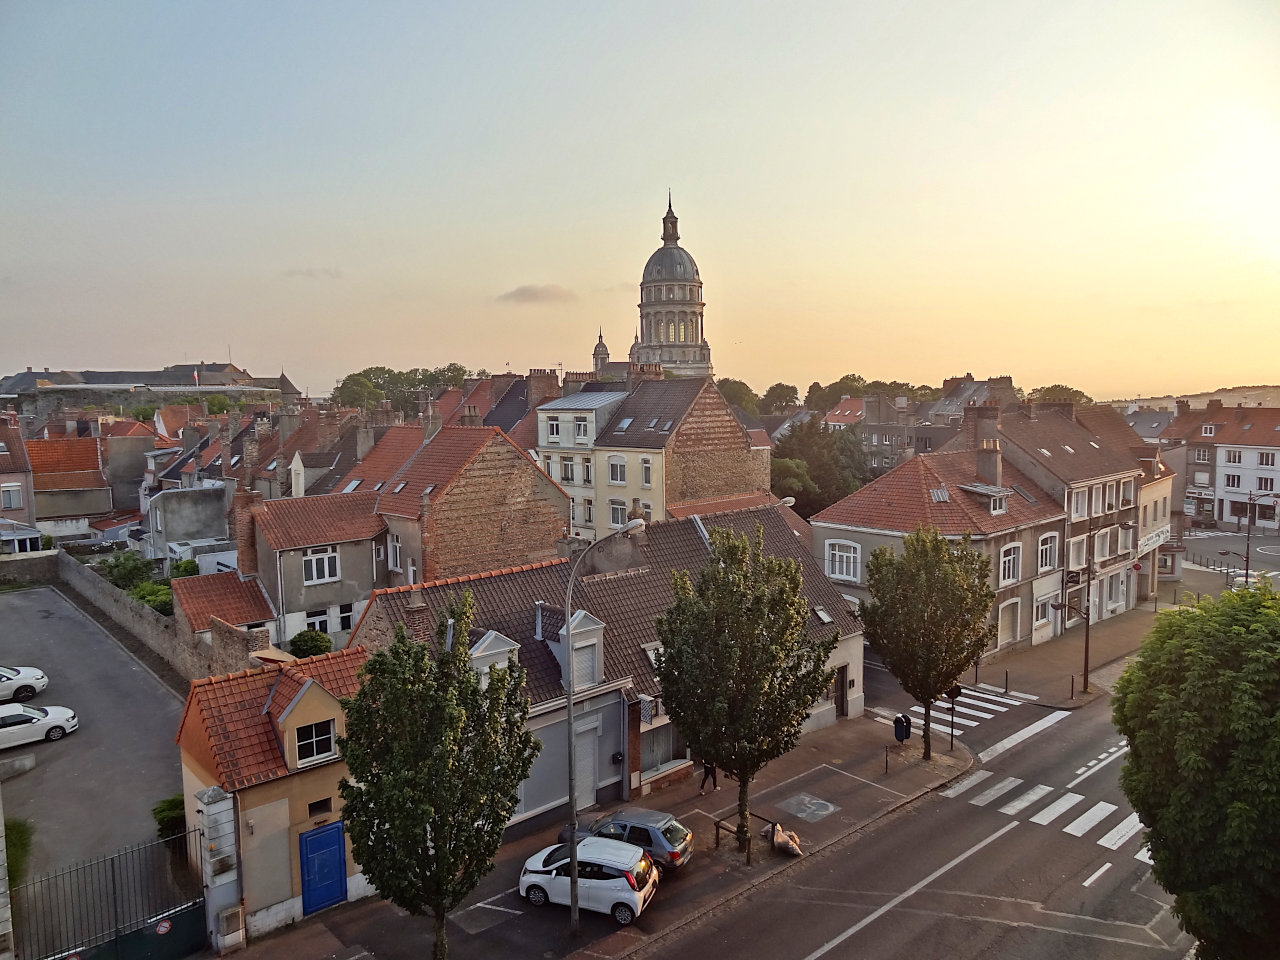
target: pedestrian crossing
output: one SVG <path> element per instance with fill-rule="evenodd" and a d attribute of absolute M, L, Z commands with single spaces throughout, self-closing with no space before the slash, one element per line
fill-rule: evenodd
<path fill-rule="evenodd" d="M 940 699 L 932 707 L 929 726 L 933 731 L 949 736 L 953 730 L 957 738 L 971 731 L 985 720 L 990 720 L 1037 699 L 1034 695 L 1009 691 L 983 684 L 976 686 L 961 686 L 964 692 L 955 700 L 954 716 L 949 698 Z M 924 707 L 914 703 L 907 711 L 913 718 L 913 730 L 922 731 L 924 726 Z M 870 710 L 880 722 L 890 723 L 898 713 L 886 707 L 875 707 Z"/>
<path fill-rule="evenodd" d="M 1082 794 L 1066 791 L 1029 817 L 1028 822 L 1045 827 L 1055 826 L 1068 835 L 1082 837 L 1096 830 L 1103 830 L 1095 843 L 1115 851 L 1145 829 L 1135 812 L 1108 827 L 1104 825 L 1118 809 L 1117 805 L 1100 800 L 1087 808 L 1076 809 L 1086 800 Z M 1026 785 L 1021 778 L 1007 777 L 991 782 L 994 775 L 990 770 L 979 770 L 940 793 L 948 799 L 962 798 L 977 807 L 989 807 L 1004 798 L 1007 802 L 997 808 L 1002 815 L 1015 816 L 1032 809 L 1060 789 L 1046 784 Z M 1144 845 L 1134 858 L 1150 865 L 1151 859 Z"/>

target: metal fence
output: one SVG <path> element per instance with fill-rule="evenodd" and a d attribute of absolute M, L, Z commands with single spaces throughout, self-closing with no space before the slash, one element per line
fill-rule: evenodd
<path fill-rule="evenodd" d="M 199 869 L 200 830 L 194 829 L 185 834 L 125 848 L 110 856 L 83 862 L 25 883 L 12 890 L 16 954 L 19 960 L 43 960 L 77 954 L 83 959 L 157 955 L 153 950 L 127 949 L 130 941 L 157 934 L 164 946 L 160 955 L 181 957 L 201 948 L 204 937 L 203 892 Z"/>

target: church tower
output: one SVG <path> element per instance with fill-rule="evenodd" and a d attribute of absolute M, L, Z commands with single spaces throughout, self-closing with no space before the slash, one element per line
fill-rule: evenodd
<path fill-rule="evenodd" d="M 690 254 L 679 245 L 678 219 L 673 211 L 669 195 L 668 209 L 663 219 L 662 245 L 650 257 L 645 265 L 640 286 L 640 324 L 637 341 L 631 348 L 629 360 L 642 363 L 660 363 L 667 375 L 682 377 L 712 375 L 710 348 L 704 336 L 702 284 L 696 263 Z"/>

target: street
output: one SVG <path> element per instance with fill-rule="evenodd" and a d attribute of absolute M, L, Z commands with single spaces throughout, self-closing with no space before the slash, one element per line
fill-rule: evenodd
<path fill-rule="evenodd" d="M 1170 898 L 1155 885 L 1142 852 L 1141 831 L 1117 784 L 1125 747 L 1111 725 L 1108 703 L 1100 699 L 1004 752 L 946 790 L 927 796 L 745 895 L 702 922 L 645 949 L 639 956 L 662 954 L 794 958 L 948 959 L 1181 957 L 1191 945 L 1165 908 Z"/>

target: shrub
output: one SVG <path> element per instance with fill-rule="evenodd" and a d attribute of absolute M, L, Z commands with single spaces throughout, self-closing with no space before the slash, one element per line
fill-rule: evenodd
<path fill-rule="evenodd" d="M 114 555 L 101 564 L 102 575 L 117 588 L 128 591 L 151 579 L 153 572 L 153 565 L 139 554 L 131 551 L 125 551 Z"/>
<path fill-rule="evenodd" d="M 4 823 L 6 854 L 8 870 L 8 883 L 11 890 L 20 885 L 24 880 L 30 853 L 34 829 L 30 821 L 18 819 L 6 819 Z"/>
<path fill-rule="evenodd" d="M 309 629 L 298 632 L 290 641 L 289 652 L 300 659 L 329 652 L 332 646 L 330 637 L 324 632 Z"/>
<path fill-rule="evenodd" d="M 186 832 L 184 801 L 183 795 L 179 793 L 162 800 L 153 807 L 151 812 L 157 826 L 157 832 L 159 839 L 166 839 L 181 835 Z"/>
<path fill-rule="evenodd" d="M 170 575 L 170 579 L 199 575 L 199 571 L 198 562 L 194 559 L 185 559 L 174 562 L 171 566 Z"/>
<path fill-rule="evenodd" d="M 133 407 L 130 412 L 136 421 L 143 422 L 148 422 L 153 420 L 156 411 L 156 407 L 143 405 Z"/>
<path fill-rule="evenodd" d="M 147 605 L 158 613 L 167 616 L 173 616 L 173 607 L 172 592 L 169 586 L 148 581 L 144 581 L 128 591 L 131 596 Z"/>
<path fill-rule="evenodd" d="M 54 540 L 52 536 L 46 534 L 41 537 L 41 550 L 52 550 L 54 547 Z"/>

